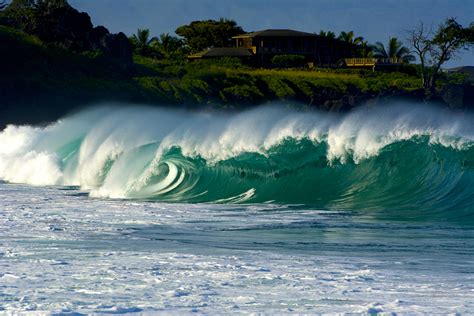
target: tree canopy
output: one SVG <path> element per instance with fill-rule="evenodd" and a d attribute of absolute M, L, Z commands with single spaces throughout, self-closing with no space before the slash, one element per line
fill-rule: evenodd
<path fill-rule="evenodd" d="M 68 3 L 66 0 L 12 0 L 10 4 L 2 11 L 1 16 L 7 25 L 16 27 L 28 33 L 42 37 L 46 34 L 50 34 L 57 30 L 56 25 L 62 22 L 61 20 L 63 15 L 75 11 Z M 50 40 L 47 38 L 43 38 L 41 39 Z"/>
<path fill-rule="evenodd" d="M 184 38 L 184 43 L 189 47 L 191 51 L 195 52 L 214 47 L 231 47 L 233 43 L 232 38 L 234 36 L 244 33 L 243 29 L 234 21 L 232 20 L 222 18 L 216 22 L 216 20 L 194 21 L 189 24 L 178 27 L 175 32 L 180 36 Z"/>
<path fill-rule="evenodd" d="M 13 0 L 4 10 L 0 12 L 0 24 L 18 29 L 28 34 L 36 36 L 43 41 L 47 43 L 54 43 L 65 49 L 77 52 L 94 51 L 100 51 L 110 57 L 121 59 L 126 64 L 130 64 L 132 60 L 132 49 L 127 37 L 123 33 L 115 34 L 110 34 L 108 30 L 102 26 L 94 27 L 90 17 L 86 12 L 80 12 L 68 4 L 67 0 Z"/>
<path fill-rule="evenodd" d="M 142 55 L 147 56 L 151 56 L 153 52 L 153 44 L 159 40 L 155 37 L 150 37 L 150 33 L 149 29 L 144 29 L 138 28 L 137 33 L 132 35 L 130 39 L 133 45 L 136 52 Z"/>
<path fill-rule="evenodd" d="M 158 43 L 157 41 L 158 48 L 163 55 L 168 58 L 172 56 L 185 54 L 185 52 L 183 48 L 183 41 L 180 39 L 174 36 L 172 36 L 168 33 L 162 33 L 159 38 Z"/>
<path fill-rule="evenodd" d="M 449 18 L 442 22 L 435 31 L 421 23 L 416 29 L 409 31 L 408 39 L 415 53 L 419 59 L 421 64 L 421 78 L 426 92 L 428 96 L 433 95 L 435 91 L 435 85 L 441 69 L 442 65 L 451 59 L 456 57 L 460 50 L 465 49 L 474 44 L 474 22 L 469 27 L 465 28 L 457 22 L 455 18 Z"/>
<path fill-rule="evenodd" d="M 147 57 L 160 58 L 182 57 L 185 52 L 182 40 L 176 37 L 172 36 L 168 33 L 163 33 L 158 37 L 151 37 L 149 29 L 141 29 L 139 28 L 136 34 L 134 34 L 129 38 L 132 44 L 136 53 L 143 56 Z"/>
<path fill-rule="evenodd" d="M 329 39 L 334 39 L 336 38 L 336 34 L 335 33 L 331 31 L 327 31 L 321 30 L 318 35 L 324 37 L 331 38 Z"/>
<path fill-rule="evenodd" d="M 45 10 L 63 7 L 70 7 L 70 6 L 67 1 L 68 0 L 12 0 L 12 1 L 9 6 L 10 9 L 19 9 L 32 8 L 40 10 Z"/>
<path fill-rule="evenodd" d="M 404 46 L 402 42 L 395 37 L 390 37 L 388 41 L 387 46 L 380 42 L 376 42 L 373 48 L 373 53 L 374 57 L 379 58 L 396 58 L 400 59 L 404 62 L 407 63 L 415 60 L 415 57 L 411 54 L 410 49 Z"/>
<path fill-rule="evenodd" d="M 347 43 L 357 45 L 361 44 L 364 40 L 364 38 L 360 36 L 356 37 L 355 36 L 353 31 L 346 32 L 342 31 L 338 37 L 338 39 Z"/>

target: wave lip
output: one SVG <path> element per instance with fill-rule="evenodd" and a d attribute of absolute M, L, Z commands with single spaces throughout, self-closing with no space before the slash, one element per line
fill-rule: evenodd
<path fill-rule="evenodd" d="M 82 112 L 43 128 L 20 126 L 9 126 L 0 133 L 0 178 L 6 181 L 36 185 L 79 185 L 95 197 L 145 199 L 167 201 L 227 203 L 258 203 L 272 201 L 278 203 L 302 203 L 324 208 L 379 211 L 390 210 L 424 213 L 472 217 L 470 201 L 473 197 L 474 135 L 473 116 L 413 105 L 395 105 L 387 108 L 363 109 L 344 115 L 314 112 L 300 112 L 276 106 L 269 106 L 231 115 L 187 112 L 167 109 L 104 106 Z"/>

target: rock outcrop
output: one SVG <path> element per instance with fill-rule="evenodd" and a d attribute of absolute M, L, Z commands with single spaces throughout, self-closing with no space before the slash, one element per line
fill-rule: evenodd
<path fill-rule="evenodd" d="M 37 9 L 35 13 L 28 18 L 18 19 L 7 19 L 3 22 L 12 26 L 19 28 L 30 34 L 37 36 L 43 41 L 47 43 L 56 43 L 63 46 L 67 49 L 78 52 L 90 51 L 97 50 L 102 52 L 105 56 L 118 59 L 126 65 L 132 64 L 133 48 L 125 34 L 121 33 L 115 34 L 111 34 L 108 29 L 103 26 L 94 27 L 90 17 L 87 13 L 79 11 L 70 6 L 60 6 L 62 7 L 49 8 L 41 10 Z"/>

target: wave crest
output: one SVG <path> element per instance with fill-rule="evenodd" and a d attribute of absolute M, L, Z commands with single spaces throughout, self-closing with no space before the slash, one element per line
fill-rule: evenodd
<path fill-rule="evenodd" d="M 96 197 L 154 199 L 165 201 L 232 203 L 255 202 L 306 203 L 320 207 L 344 209 L 420 209 L 441 211 L 455 209 L 471 214 L 469 200 L 473 198 L 474 132 L 472 116 L 413 105 L 397 105 L 386 108 L 363 109 L 344 115 L 295 111 L 276 106 L 263 107 L 232 115 L 188 112 L 140 107 L 120 107 L 104 106 L 77 114 L 44 128 L 10 126 L 0 133 L 0 178 L 7 181 L 43 185 L 79 185 Z"/>

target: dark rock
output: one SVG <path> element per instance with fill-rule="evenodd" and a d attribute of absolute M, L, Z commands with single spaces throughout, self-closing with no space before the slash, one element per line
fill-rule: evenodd
<path fill-rule="evenodd" d="M 474 110 L 474 84 L 471 83 L 464 86 L 464 94 L 463 103 L 464 107 L 472 110 L 473 108 Z"/>
<path fill-rule="evenodd" d="M 119 59 L 127 65 L 131 65 L 133 62 L 133 48 L 130 42 L 127 37 L 124 33 L 121 32 L 117 34 L 108 34 L 104 36 L 101 42 L 101 50 L 108 56 L 114 58 Z"/>
<path fill-rule="evenodd" d="M 442 100 L 448 104 L 450 108 L 460 108 L 464 107 L 464 87 L 461 85 L 449 85 L 442 91 L 440 97 L 441 95 Z"/>
<path fill-rule="evenodd" d="M 25 28 L 26 32 L 37 36 L 46 43 L 57 43 L 66 48 L 77 52 L 81 52 L 95 50 L 99 50 L 103 52 L 105 56 L 117 59 L 124 65 L 129 65 L 133 63 L 133 48 L 126 35 L 122 33 L 116 34 L 112 34 L 103 26 L 93 27 L 91 19 L 87 13 L 78 11 L 70 6 L 64 6 L 38 12 L 36 16 Z"/>
<path fill-rule="evenodd" d="M 89 40 L 89 35 L 92 31 L 93 27 L 90 16 L 86 13 L 77 11 L 77 10 L 71 7 L 60 7 L 44 12 L 39 15 L 37 20 L 29 26 L 28 34 L 29 33 L 36 35 L 45 42 L 54 42 L 63 44 L 66 48 L 78 51 L 90 50 L 91 46 Z"/>
<path fill-rule="evenodd" d="M 103 26 L 98 26 L 94 28 L 93 28 L 89 35 L 89 39 L 91 48 L 93 50 L 102 50 L 103 46 L 104 38 L 111 33 Z"/>

